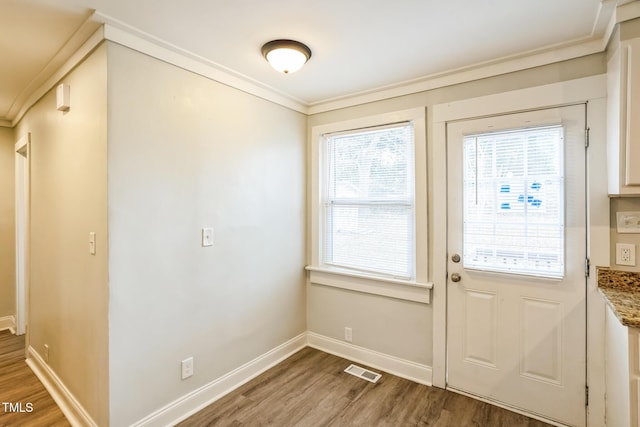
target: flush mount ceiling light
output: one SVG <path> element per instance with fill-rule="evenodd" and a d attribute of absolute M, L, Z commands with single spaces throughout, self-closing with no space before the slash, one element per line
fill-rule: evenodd
<path fill-rule="evenodd" d="M 300 69 L 308 60 L 311 56 L 311 50 L 305 45 L 299 42 L 292 40 L 273 40 L 262 46 L 262 53 L 265 58 L 271 65 L 275 69 L 280 72 L 287 74 L 292 73 Z"/>

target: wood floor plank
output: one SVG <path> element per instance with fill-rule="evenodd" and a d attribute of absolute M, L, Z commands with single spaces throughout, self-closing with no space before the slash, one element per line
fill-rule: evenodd
<path fill-rule="evenodd" d="M 42 384 L 28 366 L 25 361 L 25 345 L 24 336 L 16 336 L 7 331 L 0 331 L 0 427 L 19 427 L 23 426 L 34 427 L 69 427 L 69 423 Z M 21 405 L 22 412 L 12 412 L 8 406 L 5 408 L 4 402 Z M 31 404 L 32 411 L 28 412 L 27 402 Z"/>
<path fill-rule="evenodd" d="M 550 425 L 453 392 L 422 385 L 385 373 L 378 382 L 374 384 L 343 372 L 351 362 L 341 358 L 307 347 L 179 424 L 180 427 L 226 426 L 262 426 L 266 425 L 306 427 L 325 426 L 390 426 L 459 427 L 464 426 L 503 427 L 545 427 Z"/>

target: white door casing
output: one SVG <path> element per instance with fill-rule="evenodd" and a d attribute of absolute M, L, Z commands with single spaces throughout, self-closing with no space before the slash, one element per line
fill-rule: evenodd
<path fill-rule="evenodd" d="M 586 342 L 586 281 L 584 268 L 586 255 L 585 184 L 585 104 L 449 123 L 447 132 L 448 216 L 447 243 L 448 247 L 447 374 L 447 387 L 477 396 L 520 411 L 570 425 L 585 426 Z M 521 275 L 503 271 L 480 271 L 477 266 L 465 269 L 463 241 L 462 139 L 464 135 L 562 124 L 564 131 L 564 178 L 565 182 L 564 223 L 564 273 L 561 278 L 536 277 L 536 273 Z M 460 254 L 461 262 L 452 261 L 452 254 Z M 451 280 L 454 274 L 460 275 L 459 283 Z"/>
<path fill-rule="evenodd" d="M 25 335 L 27 322 L 28 251 L 27 249 L 28 239 L 29 197 L 29 177 L 30 133 L 28 133 L 15 144 L 15 263 L 16 295 L 16 335 Z"/>

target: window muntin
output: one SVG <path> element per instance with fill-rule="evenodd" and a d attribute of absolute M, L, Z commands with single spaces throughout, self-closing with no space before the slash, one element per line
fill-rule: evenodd
<path fill-rule="evenodd" d="M 552 126 L 466 136 L 463 141 L 464 157 L 464 213 L 464 268 L 556 278 L 564 277 L 564 141 L 562 126 Z"/>
<path fill-rule="evenodd" d="M 412 122 L 324 135 L 325 153 L 325 170 L 323 198 L 323 264 L 331 266 L 391 276 L 404 279 L 413 279 L 415 275 L 415 197 L 414 132 Z"/>

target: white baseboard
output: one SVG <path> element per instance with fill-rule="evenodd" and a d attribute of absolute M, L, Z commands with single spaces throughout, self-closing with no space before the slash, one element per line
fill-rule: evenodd
<path fill-rule="evenodd" d="M 133 424 L 131 427 L 159 427 L 172 426 L 194 414 L 282 361 L 303 348 L 307 346 L 357 362 L 421 384 L 431 385 L 432 377 L 432 371 L 431 367 L 374 351 L 310 332 L 305 332 L 251 361 L 219 378 L 183 396 Z"/>
<path fill-rule="evenodd" d="M 174 425 L 192 415 L 269 369 L 306 346 L 307 342 L 307 334 L 303 333 L 266 353 L 217 379 L 172 402 L 167 405 L 135 423 L 130 427 L 142 427 L 169 426 Z"/>
<path fill-rule="evenodd" d="M 15 329 L 15 318 L 12 314 L 11 316 L 0 317 L 0 331 L 5 330 L 10 330 L 12 334 L 15 334 L 16 330 Z"/>
<path fill-rule="evenodd" d="M 31 369 L 44 386 L 70 423 L 74 427 L 97 427 L 97 425 L 86 411 L 51 368 L 45 362 L 33 347 L 29 346 L 28 353 L 29 357 L 27 358 L 26 362 Z"/>
<path fill-rule="evenodd" d="M 420 364 L 371 350 L 311 332 L 307 332 L 307 338 L 308 346 L 356 362 L 364 364 L 372 368 L 378 369 L 403 378 L 422 384 L 432 386 L 432 368 L 426 365 Z"/>

